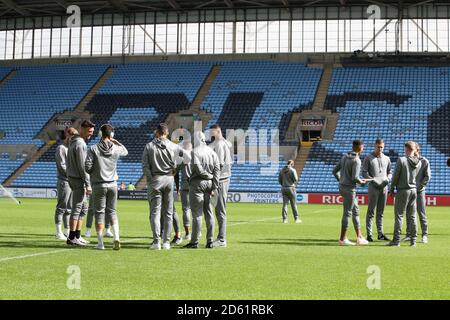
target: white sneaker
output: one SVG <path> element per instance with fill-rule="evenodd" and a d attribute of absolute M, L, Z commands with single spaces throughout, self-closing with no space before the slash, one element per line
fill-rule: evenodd
<path fill-rule="evenodd" d="M 358 238 L 357 239 L 356 244 L 359 245 L 367 245 L 369 243 L 364 237 L 360 237 Z"/>
<path fill-rule="evenodd" d="M 426 235 L 422 237 L 422 243 L 427 244 L 428 242 L 428 238 Z"/>
<path fill-rule="evenodd" d="M 162 249 L 166 250 L 170 250 L 171 246 L 170 248 L 170 243 L 166 242 L 164 242 L 162 246 Z"/>
<path fill-rule="evenodd" d="M 298 218 L 295 220 L 295 223 L 299 224 L 302 223 L 302 220 Z"/>
<path fill-rule="evenodd" d="M 62 233 L 57 233 L 55 236 L 56 239 L 59 240 L 67 240 L 67 237 Z"/>
<path fill-rule="evenodd" d="M 227 247 L 227 242 L 222 240 L 217 240 L 213 241 L 213 247 L 225 247 L 223 248 Z"/>
<path fill-rule="evenodd" d="M 406 236 L 399 241 L 403 242 L 407 242 L 411 240 L 412 239 L 408 236 Z"/>
<path fill-rule="evenodd" d="M 282 222 L 283 224 L 287 224 L 288 222 L 288 220 L 287 219 L 283 219 Z"/>
<path fill-rule="evenodd" d="M 97 250 L 105 250 L 105 248 L 103 244 L 96 244 L 98 245 L 94 248 Z"/>
<path fill-rule="evenodd" d="M 75 239 L 71 240 L 73 245 L 78 246 L 86 246 L 86 243 L 80 241 L 80 239 L 74 238 Z"/>
<path fill-rule="evenodd" d="M 108 228 L 104 235 L 104 237 L 109 238 L 113 238 L 114 235 L 113 234 Z"/>
<path fill-rule="evenodd" d="M 68 229 L 64 229 L 63 235 L 67 238 L 68 238 L 69 234 L 70 231 Z"/>
<path fill-rule="evenodd" d="M 86 238 L 90 238 L 91 236 L 91 229 L 89 228 L 87 228 L 85 232 L 85 236 Z"/>
<path fill-rule="evenodd" d="M 161 244 L 159 243 L 154 243 L 152 244 L 151 244 L 149 249 L 152 250 L 161 250 Z"/>
<path fill-rule="evenodd" d="M 191 240 L 191 235 L 189 234 L 185 234 L 183 238 L 184 240 L 189 241 Z"/>
<path fill-rule="evenodd" d="M 354 246 L 355 244 L 356 243 L 352 242 L 347 238 L 343 240 L 339 240 L 339 245 L 342 246 Z"/>
<path fill-rule="evenodd" d="M 89 244 L 90 242 L 86 240 L 81 236 L 80 237 L 78 240 L 80 242 L 84 244 Z"/>

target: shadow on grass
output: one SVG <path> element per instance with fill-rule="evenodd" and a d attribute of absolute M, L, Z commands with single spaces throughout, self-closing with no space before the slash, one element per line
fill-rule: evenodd
<path fill-rule="evenodd" d="M 0 244 L 0 248 L 50 248 L 54 249 L 55 248 L 62 249 L 71 248 L 71 247 L 66 245 L 64 241 L 60 241 L 60 243 L 54 241 L 46 243 L 41 241 L 36 242 L 20 241 L 22 242 L 16 241 L 18 242 L 8 241 L 1 241 Z"/>

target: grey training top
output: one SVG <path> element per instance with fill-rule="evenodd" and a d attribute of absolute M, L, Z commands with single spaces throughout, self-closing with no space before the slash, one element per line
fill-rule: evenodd
<path fill-rule="evenodd" d="M 95 145 L 94 145 L 89 148 L 85 163 L 85 169 L 90 175 L 92 185 L 93 184 L 111 183 L 118 180 L 117 169 L 117 163 L 120 157 L 128 155 L 127 149 L 121 144 L 115 144 L 107 140 L 105 141 L 101 141 Z"/>
<path fill-rule="evenodd" d="M 295 187 L 298 181 L 298 176 L 294 168 L 293 168 L 289 166 L 285 166 L 279 173 L 278 180 L 279 184 L 283 187 Z"/>
<path fill-rule="evenodd" d="M 397 187 L 397 190 L 408 189 L 416 189 L 416 177 L 421 165 L 420 160 L 416 157 L 411 156 L 407 157 L 406 156 L 398 158 L 395 169 L 390 189 L 392 193 Z"/>
<path fill-rule="evenodd" d="M 168 139 L 155 138 L 145 146 L 143 153 L 142 160 L 143 171 L 149 183 L 153 176 L 166 175 L 174 175 L 177 167 L 179 157 L 183 157 L 183 163 L 190 163 L 190 157 L 189 153 L 184 151 L 182 147 L 172 142 Z"/>
<path fill-rule="evenodd" d="M 431 178 L 431 171 L 430 164 L 427 158 L 423 157 L 419 157 L 420 162 L 421 166 L 418 171 L 416 178 L 416 183 L 417 191 L 420 192 L 424 191 L 427 185 Z"/>
<path fill-rule="evenodd" d="M 60 144 L 56 149 L 55 153 L 55 157 L 57 170 L 57 178 L 61 180 L 66 181 L 68 180 L 67 175 L 67 157 L 68 149 L 66 145 L 62 144 Z"/>
<path fill-rule="evenodd" d="M 231 175 L 232 158 L 231 151 L 231 147 L 232 147 L 231 143 L 222 137 L 222 138 L 216 140 L 212 143 L 209 146 L 214 150 L 218 157 L 220 165 L 220 180 L 230 179 Z"/>
<path fill-rule="evenodd" d="M 87 154 L 87 147 L 85 142 L 83 138 L 78 135 L 72 137 L 68 150 L 67 159 L 67 176 L 70 178 L 83 180 L 85 187 L 90 187 L 90 179 L 89 175 L 85 170 L 85 162 Z"/>
<path fill-rule="evenodd" d="M 333 170 L 333 174 L 339 183 L 342 187 L 354 189 L 357 184 L 364 184 L 360 178 L 361 161 L 357 153 L 352 151 L 343 156 L 339 162 L 338 162 Z"/>
<path fill-rule="evenodd" d="M 369 183 L 373 186 L 382 189 L 387 186 L 392 177 L 392 168 L 390 158 L 382 153 L 378 156 L 375 155 L 375 153 L 372 153 L 365 157 L 362 166 L 362 176 L 367 179 L 378 178 Z M 380 180 L 381 184 L 378 184 Z"/>
<path fill-rule="evenodd" d="M 191 165 L 192 173 L 190 178 L 190 182 L 194 180 L 212 180 L 212 190 L 216 190 L 219 186 L 220 170 L 220 163 L 217 154 L 203 142 L 193 149 L 192 154 L 192 160 Z"/>

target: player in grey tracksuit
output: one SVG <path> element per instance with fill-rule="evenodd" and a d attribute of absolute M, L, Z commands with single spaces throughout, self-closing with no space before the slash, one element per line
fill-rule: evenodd
<path fill-rule="evenodd" d="M 232 160 L 231 143 L 223 137 L 220 126 L 218 124 L 211 126 L 210 130 L 212 142 L 209 146 L 214 150 L 218 157 L 220 166 L 220 173 L 219 186 L 217 192 L 217 203 L 215 207 L 215 213 L 219 229 L 217 240 L 214 241 L 214 247 L 227 247 L 226 234 L 226 229 L 227 215 L 226 208 L 229 185 L 230 184 Z"/>
<path fill-rule="evenodd" d="M 56 149 L 55 154 L 56 165 L 57 169 L 57 202 L 54 219 L 56 228 L 56 232 L 55 237 L 60 240 L 66 240 L 69 232 L 69 225 L 71 206 L 71 194 L 72 192 L 69 185 L 67 174 L 67 164 L 66 166 L 67 158 L 68 144 L 70 140 L 71 136 L 67 136 L 63 143 L 59 145 Z M 64 223 L 64 233 L 62 232 L 61 227 Z"/>
<path fill-rule="evenodd" d="M 96 248 L 102 250 L 104 249 L 103 238 L 103 233 L 105 221 L 105 215 L 108 216 L 112 226 L 114 238 L 114 250 L 120 250 L 119 224 L 116 212 L 117 210 L 117 196 L 118 192 L 117 183 L 118 178 L 117 171 L 117 163 L 120 157 L 124 157 L 128 155 L 128 151 L 121 143 L 114 139 L 114 130 L 111 125 L 106 124 L 101 126 L 100 130 L 101 138 L 100 142 L 94 145 L 89 148 L 85 163 L 86 172 L 90 174 L 91 182 L 93 191 L 91 196 L 95 215 L 98 244 Z"/>
<path fill-rule="evenodd" d="M 387 245 L 392 246 L 399 246 L 400 242 L 400 237 L 402 228 L 403 216 L 406 212 L 410 233 L 410 242 L 411 246 L 416 246 L 417 228 L 416 220 L 417 204 L 417 196 L 416 177 L 421 165 L 419 158 L 414 155 L 416 149 L 415 142 L 411 141 L 405 142 L 405 156 L 398 158 L 395 169 L 390 188 L 390 193 L 392 197 L 395 194 L 395 200 L 394 209 L 395 219 L 393 240 Z M 397 194 L 394 193 L 397 189 Z"/>
<path fill-rule="evenodd" d="M 359 157 L 364 148 L 363 142 L 359 140 L 354 140 L 352 151 L 342 157 L 333 170 L 333 174 L 339 183 L 339 192 L 343 199 L 343 216 L 341 222 L 341 234 L 339 242 L 340 245 L 354 245 L 354 243 L 349 241 L 347 237 L 347 232 L 349 225 L 350 218 L 352 217 L 354 226 L 357 236 L 357 245 L 364 245 L 368 243 L 363 237 L 361 231 L 359 213 L 359 208 L 356 196 L 356 188 L 357 184 L 364 184 L 366 183 L 365 179 L 360 179 L 359 174 L 360 176 L 361 161 Z"/>
<path fill-rule="evenodd" d="M 417 195 L 417 211 L 419 218 L 422 234 L 422 243 L 428 243 L 428 221 L 426 213 L 426 188 L 431 178 L 431 171 L 430 164 L 427 158 L 421 156 L 419 152 L 420 147 L 417 143 L 416 147 L 417 151 L 416 156 L 418 156 L 421 166 L 417 173 L 416 179 Z M 407 237 L 401 240 L 405 241 L 410 240 L 410 223 L 407 223 Z"/>
<path fill-rule="evenodd" d="M 217 197 L 218 193 L 220 174 L 220 163 L 217 154 L 205 144 L 205 136 L 201 131 L 196 131 L 194 137 L 195 141 L 191 164 L 192 172 L 189 182 L 189 188 L 190 202 L 192 213 L 192 228 L 191 241 L 184 248 L 198 248 L 198 244 L 202 218 L 202 211 L 205 216 L 207 231 L 207 241 L 206 248 L 213 248 L 214 219 L 211 204 L 211 197 Z"/>
<path fill-rule="evenodd" d="M 81 231 L 83 217 L 86 215 L 88 209 L 87 196 L 92 193 L 89 174 L 85 170 L 85 162 L 87 151 L 86 141 L 92 136 L 95 125 L 89 121 L 83 121 L 80 130 L 80 135 L 74 135 L 71 140 L 68 150 L 67 173 L 69 181 L 69 184 L 72 190 L 72 200 L 70 224 L 70 232 L 67 240 L 67 244 L 72 245 L 85 245 L 86 243 L 82 238 L 80 233 Z"/>
<path fill-rule="evenodd" d="M 301 223 L 298 212 L 297 207 L 297 197 L 296 188 L 298 181 L 298 177 L 297 173 L 294 168 L 294 160 L 289 160 L 286 166 L 279 171 L 278 181 L 281 186 L 281 192 L 283 197 L 282 216 L 283 223 L 287 223 L 287 212 L 288 204 L 290 203 L 292 210 L 293 215 L 296 223 Z"/>
<path fill-rule="evenodd" d="M 163 245 L 163 249 L 170 249 L 170 238 L 173 221 L 173 200 L 174 177 L 176 169 L 178 157 L 183 157 L 184 163 L 189 163 L 190 159 L 190 155 L 179 146 L 168 139 L 169 131 L 166 124 L 159 124 L 156 130 L 156 137 L 149 143 L 145 147 L 142 159 L 143 171 L 147 179 L 148 197 L 150 209 L 150 223 L 153 235 L 153 242 L 150 249 L 161 250 L 161 213 L 164 217 L 164 223 L 162 235 Z"/>
<path fill-rule="evenodd" d="M 375 141 L 375 151 L 364 158 L 362 169 L 362 174 L 363 178 L 371 180 L 368 185 L 368 207 L 366 217 L 367 240 L 371 242 L 373 241 L 372 234 L 372 226 L 376 207 L 376 223 L 378 238 L 378 240 L 390 241 L 384 234 L 383 227 L 383 221 L 384 211 L 386 204 L 388 189 L 388 184 L 392 177 L 391 168 L 391 162 L 389 157 L 383 154 L 384 142 L 381 138 Z"/>

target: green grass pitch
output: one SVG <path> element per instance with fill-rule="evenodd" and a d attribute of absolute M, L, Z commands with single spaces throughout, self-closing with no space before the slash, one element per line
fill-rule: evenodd
<path fill-rule="evenodd" d="M 181 249 L 176 247 L 169 251 L 149 251 L 150 231 L 148 220 L 148 205 L 146 201 L 119 201 L 122 250 L 118 252 L 111 250 L 111 240 L 107 239 L 107 250 L 100 252 L 90 248 L 67 248 L 63 242 L 54 239 L 53 213 L 56 200 L 23 199 L 20 206 L 6 199 L 0 199 L 0 299 L 450 299 L 450 207 L 429 207 L 430 243 L 412 248 L 405 244 L 400 247 L 385 247 L 385 242 L 375 242 L 366 247 L 341 247 L 337 245 L 342 207 L 329 205 L 298 205 L 304 224 L 294 224 L 291 214 L 288 224 L 281 224 L 280 205 L 252 204 L 228 204 L 228 249 L 204 250 L 204 237 L 198 250 Z M 379 268 L 381 288 L 370 290 L 367 286 L 368 278 L 375 275 L 368 273 L 368 267 L 374 265 Z M 67 283 L 72 275 L 67 272 L 70 265 L 79 268 L 80 289 L 68 289 Z M 385 218 L 386 233 L 391 235 L 393 228 L 393 207 L 387 207 Z M 364 222 L 366 207 L 362 205 L 361 211 Z M 349 239 L 356 239 L 353 229 Z M 180 213 L 180 202 L 176 206 Z"/>

